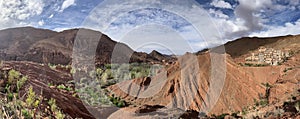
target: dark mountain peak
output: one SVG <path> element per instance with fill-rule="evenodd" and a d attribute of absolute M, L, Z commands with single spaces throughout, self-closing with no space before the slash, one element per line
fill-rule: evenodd
<path fill-rule="evenodd" d="M 148 55 L 158 55 L 162 56 L 164 55 L 159 52 L 155 50 L 154 50 Z"/>

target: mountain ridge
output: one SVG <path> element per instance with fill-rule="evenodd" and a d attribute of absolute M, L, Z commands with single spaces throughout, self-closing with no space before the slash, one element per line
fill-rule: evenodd
<path fill-rule="evenodd" d="M 97 47 L 96 54 L 96 64 L 100 65 L 110 63 L 111 61 L 111 56 L 114 51 L 119 55 L 123 57 L 128 57 L 122 59 L 131 59 L 126 62 L 155 62 L 160 63 L 157 59 L 145 53 L 133 51 L 130 47 L 123 43 L 117 42 L 111 39 L 106 35 L 101 33 L 101 32 L 88 29 L 80 28 L 66 30 L 59 32 L 43 29 L 39 29 L 31 27 L 21 27 L 19 28 L 14 28 L 2 30 L 0 32 L 0 40 L 5 41 L 0 47 L 0 55 L 1 59 L 6 60 L 15 60 L 19 61 L 24 60 L 38 62 L 42 63 L 63 64 L 70 64 L 73 51 L 73 47 L 75 39 L 83 40 L 81 45 L 87 46 L 90 44 L 84 44 L 89 41 L 83 38 L 87 38 L 91 35 L 94 36 L 98 35 L 101 36 Z M 120 61 L 126 63 L 120 59 L 116 59 L 115 63 Z M 79 32 L 81 36 L 76 36 Z M 167 58 L 167 56 L 164 56 L 160 58 Z M 17 35 L 18 36 L 13 35 L 12 32 Z M 117 47 L 121 49 L 113 49 Z M 6 47 L 10 45 L 12 47 Z M 127 51 L 125 52 L 119 52 L 121 51 Z"/>

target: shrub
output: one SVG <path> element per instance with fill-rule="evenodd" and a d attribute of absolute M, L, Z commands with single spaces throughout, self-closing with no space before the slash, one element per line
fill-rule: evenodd
<path fill-rule="evenodd" d="M 17 91 L 21 90 L 20 89 L 27 80 L 27 77 L 22 77 L 21 79 L 17 81 Z"/>
<path fill-rule="evenodd" d="M 65 116 L 62 112 L 57 106 L 56 104 L 56 100 L 52 98 L 48 101 L 48 103 L 50 107 L 50 109 L 56 119 L 64 119 L 65 117 Z"/>
<path fill-rule="evenodd" d="M 11 118 L 15 119 L 20 118 L 28 119 L 32 119 L 34 116 L 38 118 L 42 116 L 41 112 L 35 112 L 37 106 L 29 107 L 27 103 L 22 101 L 21 99 L 17 99 L 17 93 L 8 93 L 7 96 L 7 98 L 11 98 L 9 100 L 5 100 L 0 98 L 0 117 L 5 118 Z M 29 89 L 27 93 L 29 94 Z M 29 102 L 27 97 L 27 102 Z M 30 92 L 31 94 L 32 96 L 32 92 Z M 38 103 L 33 104 L 34 105 Z M 31 89 L 30 91 L 32 91 Z"/>
<path fill-rule="evenodd" d="M 272 86 L 268 83 L 263 83 L 261 84 L 267 88 L 272 88 Z"/>
<path fill-rule="evenodd" d="M 264 107 L 268 105 L 268 100 L 267 99 L 263 99 L 259 101 L 261 102 L 259 104 Z"/>
<path fill-rule="evenodd" d="M 73 89 L 62 84 L 61 84 L 56 87 L 59 89 L 69 91 L 73 90 Z"/>
<path fill-rule="evenodd" d="M 61 84 L 56 87 L 59 89 L 65 90 L 63 89 L 67 88 L 62 84 Z"/>
<path fill-rule="evenodd" d="M 247 108 L 243 108 L 242 111 L 242 115 L 246 115 L 247 113 Z"/>
<path fill-rule="evenodd" d="M 23 116 L 24 116 L 25 119 L 32 119 L 32 117 L 28 109 L 22 109 L 21 111 Z"/>
<path fill-rule="evenodd" d="M 55 70 L 56 69 L 56 65 L 49 63 L 48 64 L 49 68 L 52 68 L 50 69 Z"/>
<path fill-rule="evenodd" d="M 115 97 L 113 94 L 110 98 L 109 96 L 111 102 L 118 107 L 121 107 L 119 108 L 124 107 L 126 106 L 126 103 L 123 99 L 122 101 L 120 97 Z"/>
<path fill-rule="evenodd" d="M 34 91 L 32 86 L 30 86 L 26 92 L 26 96 L 24 100 L 23 101 L 23 97 L 18 96 L 18 92 L 22 86 L 23 86 L 27 79 L 27 77 L 26 76 L 22 77 L 21 73 L 18 72 L 14 70 L 10 70 L 10 71 L 6 73 L 8 74 L 6 78 L 10 78 L 11 82 L 11 84 L 6 84 L 5 91 L 2 93 L 5 93 L 3 98 L 0 98 L 0 117 L 3 118 L 11 119 L 15 119 L 22 118 L 20 119 L 45 118 L 49 118 L 48 116 L 50 115 L 51 111 L 43 110 L 39 107 L 42 99 L 37 97 L 36 93 Z M 55 113 L 55 118 L 59 119 L 63 119 L 65 117 L 63 113 L 59 110 Z M 11 87 L 15 87 L 19 90 L 12 90 L 13 88 Z"/>
<path fill-rule="evenodd" d="M 39 102 L 37 99 L 35 92 L 33 90 L 32 86 L 30 86 L 28 91 L 27 98 L 25 101 L 28 107 L 35 107 L 36 108 L 38 106 Z"/>
<path fill-rule="evenodd" d="M 13 93 L 10 93 L 10 91 L 7 95 L 7 99 L 8 101 L 12 101 L 14 97 Z"/>
<path fill-rule="evenodd" d="M 20 77 L 20 73 L 17 71 L 13 69 L 9 71 L 8 76 L 8 84 L 12 84 L 16 82 Z"/>

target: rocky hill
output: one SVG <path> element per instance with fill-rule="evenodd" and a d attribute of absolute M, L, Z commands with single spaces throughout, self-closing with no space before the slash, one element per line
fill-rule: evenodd
<path fill-rule="evenodd" d="M 296 51 L 300 50 L 300 35 L 294 35 L 296 36 L 289 35 L 287 36 L 275 37 L 265 38 L 251 37 L 253 38 L 245 37 L 247 38 L 242 38 L 229 42 L 224 45 L 226 50 L 226 53 L 230 55 L 233 58 L 236 63 L 238 63 L 245 59 L 246 57 L 251 55 L 251 52 L 257 51 L 260 47 L 272 48 L 278 50 L 285 50 Z"/>
<path fill-rule="evenodd" d="M 244 38 L 225 44 L 226 52 L 226 59 L 225 63 L 226 69 L 219 68 L 217 72 L 222 72 L 226 73 L 224 85 L 222 92 L 215 106 L 210 110 L 209 115 L 234 114 L 238 114 L 243 117 L 251 118 L 253 117 L 264 118 L 272 116 L 277 118 L 290 112 L 284 109 L 284 103 L 288 102 L 294 96 L 295 100 L 299 99 L 295 97 L 300 95 L 299 89 L 300 79 L 299 80 L 300 65 L 299 60 L 300 62 L 300 36 L 283 36 L 285 37 L 263 38 Z M 125 110 L 137 110 L 134 112 L 139 112 L 138 110 L 144 109 L 144 105 L 160 105 L 162 109 L 165 108 L 170 108 L 170 103 L 177 108 L 179 107 L 184 110 L 190 110 L 200 112 L 203 110 L 203 106 L 210 105 L 210 101 L 206 99 L 208 95 L 206 95 L 209 91 L 210 83 L 215 75 L 211 75 L 212 69 L 211 55 L 207 49 L 197 54 L 197 61 L 192 60 L 191 54 L 187 54 L 178 58 L 179 60 L 173 65 L 167 68 L 162 74 L 155 77 L 140 79 L 135 79 L 132 81 L 123 82 L 119 85 L 114 85 L 108 88 L 114 94 L 137 106 L 137 108 L 134 107 L 120 111 L 113 116 L 117 117 L 121 114 L 128 115 L 131 119 L 133 114 Z M 284 63 L 278 66 L 266 66 L 254 67 L 242 66 L 238 64 L 238 61 L 243 60 L 245 56 L 256 50 L 261 46 L 279 49 L 288 49 L 295 54 Z M 150 90 L 152 90 L 159 87 L 151 86 L 163 79 L 164 73 L 169 77 L 162 82 L 161 90 L 157 92 L 152 97 L 139 98 L 139 95 L 148 94 Z M 196 69 L 198 68 L 194 66 L 198 60 L 199 66 L 198 72 L 189 72 L 189 68 Z M 141 87 L 133 88 L 132 84 L 136 84 Z M 277 114 L 277 110 L 284 110 Z M 297 111 L 292 113 L 297 115 Z M 139 89 L 139 93 L 135 91 Z M 266 107 L 270 110 L 265 110 Z M 146 84 L 143 82 L 150 82 Z M 143 117 L 148 117 L 144 115 Z"/>
<path fill-rule="evenodd" d="M 96 31 L 85 29 L 75 29 L 67 30 L 60 32 L 56 32 L 48 30 L 32 28 L 33 27 L 25 27 L 21 28 L 15 28 L 3 30 L 0 31 L 0 41 L 2 42 L 0 46 L 0 59 L 4 60 L 25 61 L 32 61 L 41 63 L 64 64 L 69 64 L 71 63 L 74 45 L 75 40 L 81 41 L 77 45 L 85 46 L 81 50 L 86 52 L 90 52 L 94 49 L 88 49 L 90 44 L 98 44 L 95 52 L 95 56 L 90 56 L 96 58 L 95 64 L 101 65 L 111 63 L 112 59 L 112 53 L 119 56 L 112 61 L 115 63 L 121 62 L 124 59 L 128 59 L 128 61 L 124 63 L 131 62 L 160 62 L 160 61 L 148 54 L 140 52 L 135 52 L 125 44 L 116 42 L 111 39 L 106 35 Z M 95 41 L 100 41 L 96 43 L 90 41 L 92 36 L 97 36 Z"/>

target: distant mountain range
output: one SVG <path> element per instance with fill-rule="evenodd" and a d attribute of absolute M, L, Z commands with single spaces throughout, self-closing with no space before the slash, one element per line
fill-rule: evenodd
<path fill-rule="evenodd" d="M 157 51 L 155 51 L 151 54 L 140 52 L 136 52 L 126 45 L 122 43 L 116 42 L 111 39 L 106 35 L 96 31 L 85 29 L 73 29 L 67 30 L 60 32 L 50 31 L 52 30 L 39 29 L 31 27 L 23 27 L 19 28 L 13 28 L 0 31 L 0 59 L 5 60 L 26 61 L 30 61 L 42 63 L 63 64 L 71 64 L 74 42 L 79 31 L 80 33 L 80 45 L 88 46 L 89 41 L 85 38 L 92 36 L 101 35 L 96 51 L 95 56 L 96 60 L 95 63 L 99 65 L 104 64 L 111 63 L 111 58 L 115 48 L 115 47 L 120 48 L 114 51 L 121 51 L 123 52 L 118 52 L 118 57 L 120 61 L 125 58 L 130 59 L 128 62 L 161 62 L 161 60 L 169 60 L 174 59 L 173 57 L 159 53 L 153 53 Z M 117 58 L 112 62 L 119 62 Z M 95 42 L 89 42 L 93 44 Z M 85 50 L 84 48 L 80 50 Z"/>

